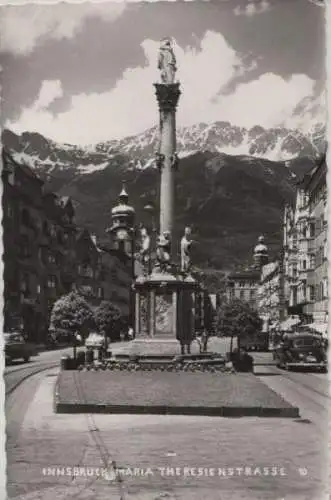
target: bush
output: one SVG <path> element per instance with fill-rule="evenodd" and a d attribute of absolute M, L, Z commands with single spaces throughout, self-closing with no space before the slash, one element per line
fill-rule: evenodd
<path fill-rule="evenodd" d="M 60 297 L 54 304 L 51 315 L 51 327 L 55 332 L 55 336 L 57 331 L 62 332 L 68 332 L 68 340 L 74 341 L 74 334 L 79 333 L 83 333 L 84 329 L 92 325 L 93 323 L 93 313 L 91 308 L 84 298 L 79 295 L 75 292 L 71 292 L 70 294 Z"/>
<path fill-rule="evenodd" d="M 262 326 L 262 321 L 255 310 L 254 310 L 246 303 L 239 300 L 235 300 L 228 302 L 224 302 L 217 310 L 215 321 L 215 327 L 218 335 L 223 336 L 238 337 L 238 347 L 240 347 L 240 339 L 244 337 L 250 336 L 261 330 Z"/>
<path fill-rule="evenodd" d="M 96 324 L 100 333 L 106 335 L 111 341 L 120 340 L 120 334 L 123 327 L 123 323 L 124 319 L 121 310 L 116 306 L 112 303 L 108 301 L 103 301 L 95 310 L 95 314 L 94 316 Z"/>

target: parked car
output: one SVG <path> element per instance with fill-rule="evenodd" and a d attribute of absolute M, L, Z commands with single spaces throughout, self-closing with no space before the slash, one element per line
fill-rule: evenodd
<path fill-rule="evenodd" d="M 276 346 L 273 352 L 273 357 L 276 362 L 278 367 L 288 370 L 293 368 L 312 369 L 317 369 L 324 372 L 327 372 L 327 353 L 321 336 L 311 333 L 299 333 L 295 334 L 290 334 L 284 337 L 282 341 Z"/>
<path fill-rule="evenodd" d="M 268 333 L 264 332 L 256 332 L 255 334 L 251 335 L 247 335 L 246 337 L 242 337 L 240 340 L 240 346 L 247 350 L 248 351 L 253 351 L 268 352 L 269 348 L 269 337 Z"/>
<path fill-rule="evenodd" d="M 32 344 L 27 342 L 21 332 L 10 332 L 8 333 L 4 333 L 5 353 L 6 362 L 23 358 L 24 362 L 28 362 L 31 356 L 37 355 L 36 347 Z"/>

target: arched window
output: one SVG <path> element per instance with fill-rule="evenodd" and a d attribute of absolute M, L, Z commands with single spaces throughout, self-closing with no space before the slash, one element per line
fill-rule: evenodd
<path fill-rule="evenodd" d="M 49 235 L 49 226 L 47 221 L 44 221 L 43 224 L 43 232 L 45 235 Z"/>
<path fill-rule="evenodd" d="M 58 230 L 57 235 L 57 240 L 59 244 L 62 244 L 63 242 L 63 235 L 61 230 Z"/>
<path fill-rule="evenodd" d="M 29 225 L 30 223 L 30 216 L 29 211 L 25 208 L 24 208 L 21 213 L 21 218 L 22 224 Z"/>

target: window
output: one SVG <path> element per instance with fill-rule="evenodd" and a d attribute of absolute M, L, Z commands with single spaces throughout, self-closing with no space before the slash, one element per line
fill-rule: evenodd
<path fill-rule="evenodd" d="M 48 262 L 52 264 L 55 264 L 56 262 L 56 257 L 52 254 L 48 254 Z"/>
<path fill-rule="evenodd" d="M 328 280 L 329 279 L 325 278 L 323 280 L 323 290 L 324 294 L 323 296 L 324 298 L 328 298 Z"/>
<path fill-rule="evenodd" d="M 91 267 L 89 266 L 88 265 L 85 269 L 85 275 L 90 278 L 93 278 L 93 271 Z"/>
<path fill-rule="evenodd" d="M 21 235 L 20 240 L 20 253 L 21 257 L 25 258 L 30 256 L 31 254 L 30 243 L 29 238 L 25 235 Z"/>
<path fill-rule="evenodd" d="M 119 251 L 124 253 L 125 251 L 125 242 L 123 240 L 119 240 L 121 241 L 118 241 L 118 249 Z"/>
<path fill-rule="evenodd" d="M 309 285 L 309 300 L 312 302 L 316 301 L 315 300 L 315 288 L 312 284 L 310 287 Z"/>
<path fill-rule="evenodd" d="M 37 288 L 37 294 L 40 294 L 41 292 L 41 287 L 38 283 Z"/>
<path fill-rule="evenodd" d="M 309 256 L 308 265 L 308 269 L 313 270 L 314 270 L 315 266 L 315 256 L 311 255 Z"/>
<path fill-rule="evenodd" d="M 99 287 L 98 290 L 98 298 L 103 298 L 103 288 Z"/>
<path fill-rule="evenodd" d="M 308 261 L 304 260 L 302 262 L 302 269 L 305 270 L 307 269 L 307 262 Z"/>
<path fill-rule="evenodd" d="M 14 214 L 14 211 L 12 206 L 9 202 L 6 209 L 6 215 L 10 218 L 12 218 Z"/>
<path fill-rule="evenodd" d="M 245 296 L 245 291 L 244 290 L 240 290 L 240 299 L 243 300 L 244 300 Z"/>
<path fill-rule="evenodd" d="M 250 299 L 254 299 L 255 297 L 255 290 L 250 290 Z"/>
<path fill-rule="evenodd" d="M 8 184 L 13 186 L 15 183 L 15 179 L 14 170 L 13 170 L 9 172 L 8 175 L 7 180 L 8 178 Z"/>
<path fill-rule="evenodd" d="M 28 274 L 23 274 L 20 281 L 20 290 L 23 292 L 27 292 L 29 289 L 29 278 Z"/>
<path fill-rule="evenodd" d="M 27 225 L 31 224 L 30 223 L 30 215 L 27 209 L 24 208 L 21 213 L 21 220 L 22 224 Z"/>
<path fill-rule="evenodd" d="M 315 223 L 310 223 L 309 228 L 309 237 L 312 238 L 315 236 Z"/>
<path fill-rule="evenodd" d="M 48 277 L 47 284 L 48 288 L 55 289 L 57 284 L 57 281 L 56 276 L 49 275 L 51 276 Z"/>
<path fill-rule="evenodd" d="M 323 247 L 323 259 L 326 260 L 327 258 L 327 241 L 326 241 Z"/>
<path fill-rule="evenodd" d="M 47 222 L 48 221 L 44 221 L 43 226 L 43 232 L 45 235 L 49 235 L 49 226 Z"/>
<path fill-rule="evenodd" d="M 58 230 L 57 235 L 57 240 L 59 244 L 62 244 L 64 240 L 63 235 L 61 230 Z"/>
<path fill-rule="evenodd" d="M 50 234 L 52 237 L 56 237 L 57 236 L 56 229 L 54 226 L 55 225 L 51 225 L 50 232 Z"/>

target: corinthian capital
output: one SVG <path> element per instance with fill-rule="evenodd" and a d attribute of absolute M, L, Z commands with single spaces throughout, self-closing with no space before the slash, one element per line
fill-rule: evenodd
<path fill-rule="evenodd" d="M 159 105 L 160 111 L 175 111 L 178 103 L 179 97 L 181 93 L 179 87 L 180 83 L 157 83 L 153 85 L 155 85 L 157 99 Z"/>

